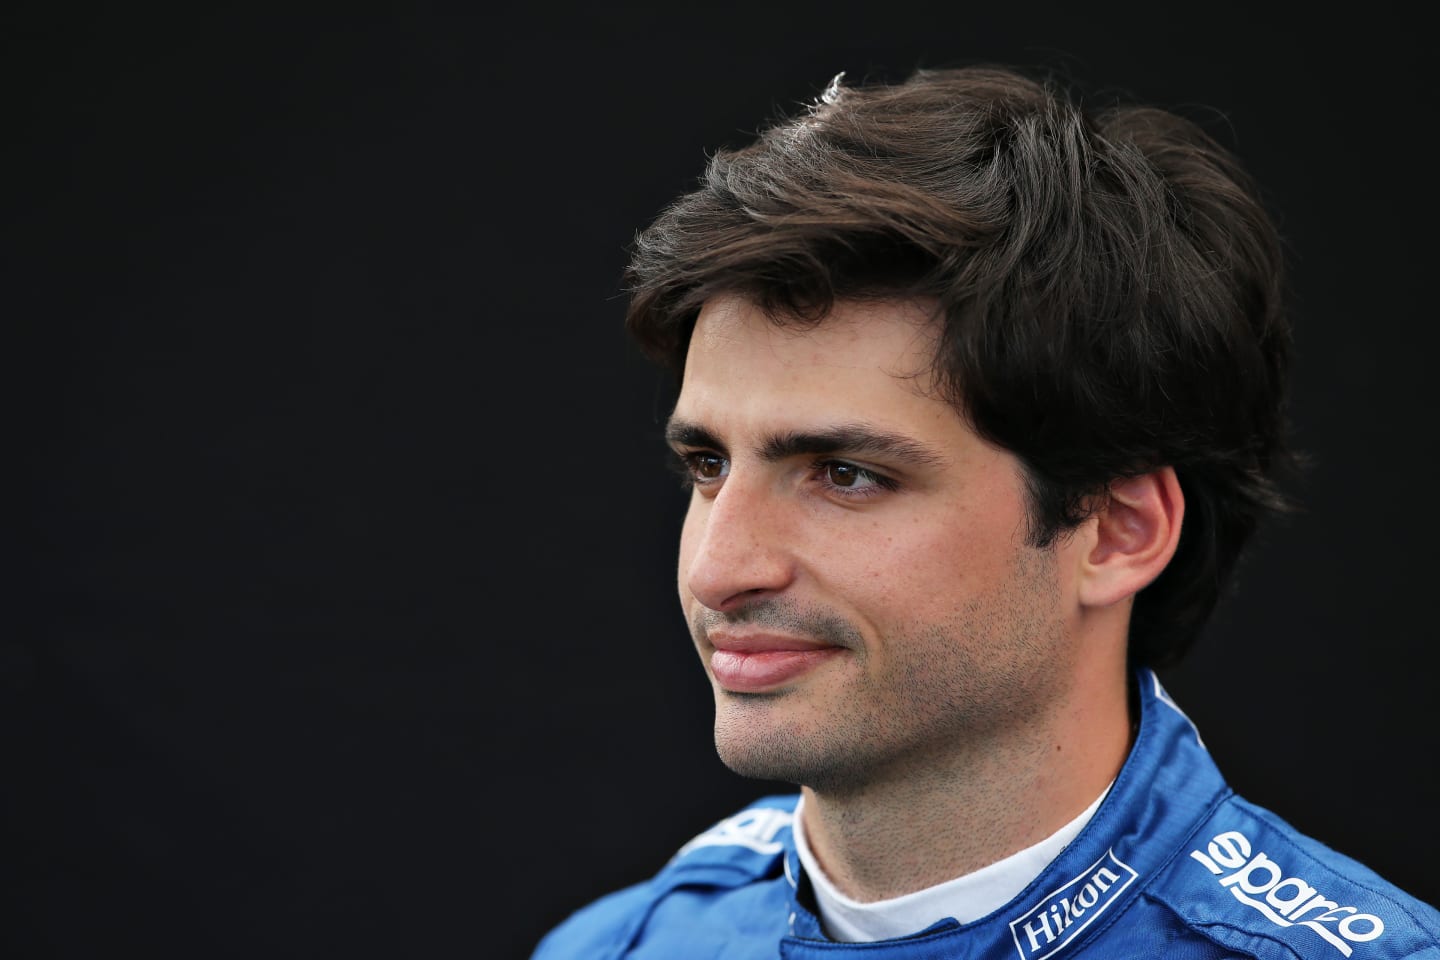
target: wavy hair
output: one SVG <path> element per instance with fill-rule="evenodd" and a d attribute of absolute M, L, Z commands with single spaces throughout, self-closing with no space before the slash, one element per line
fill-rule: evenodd
<path fill-rule="evenodd" d="M 932 298 L 944 312 L 935 368 L 945 394 L 982 436 L 1016 454 L 1027 472 L 1030 543 L 1045 547 L 1081 522 L 1110 483 L 1170 465 L 1176 470 L 1187 505 L 1178 551 L 1163 573 L 1135 598 L 1129 642 L 1132 661 L 1158 666 L 1178 660 L 1202 628 L 1261 517 L 1286 507 L 1275 473 L 1289 457 L 1284 440 L 1284 385 L 1289 346 L 1280 240 L 1254 185 L 1235 158 L 1196 124 L 1169 111 L 1120 103 L 1093 112 L 1058 84 L 994 66 L 917 72 L 901 84 L 845 87 L 838 76 L 815 105 L 766 129 L 753 144 L 713 156 L 697 189 L 679 198 L 636 238 L 624 280 L 631 296 L 626 324 L 647 354 L 680 373 L 699 307 L 717 294 L 740 294 L 762 306 L 776 323 L 820 323 L 837 299 L 906 296 Z"/>

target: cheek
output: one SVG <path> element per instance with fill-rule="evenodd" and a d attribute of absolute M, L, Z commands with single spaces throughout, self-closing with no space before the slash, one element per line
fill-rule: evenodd
<path fill-rule="evenodd" d="M 864 549 L 854 554 L 858 560 L 845 577 L 849 589 L 881 597 L 903 598 L 906 605 L 953 607 L 957 599 L 991 588 L 1008 575 L 1016 549 L 1023 539 L 1023 526 L 1005 510 L 953 504 L 944 509 L 929 510 L 897 522 L 876 522 L 863 536 Z"/>

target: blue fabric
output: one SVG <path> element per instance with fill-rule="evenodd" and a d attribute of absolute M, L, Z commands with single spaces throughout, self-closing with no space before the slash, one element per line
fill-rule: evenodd
<path fill-rule="evenodd" d="M 604 898 L 574 914 L 541 942 L 532 960 L 697 960 L 759 958 L 770 960 L 1047 960 L 1151 957 L 1178 960 L 1233 958 L 1428 958 L 1440 960 L 1440 912 L 1397 889 L 1362 865 L 1301 834 L 1278 817 L 1232 794 L 1192 725 L 1149 670 L 1140 672 L 1140 727 L 1131 753 L 1103 804 L 1078 837 L 1019 896 L 991 915 L 965 926 L 946 919 L 910 937 L 867 944 L 832 943 L 798 894 L 800 870 L 791 828 L 797 796 L 764 798 L 689 842 L 652 880 Z"/>

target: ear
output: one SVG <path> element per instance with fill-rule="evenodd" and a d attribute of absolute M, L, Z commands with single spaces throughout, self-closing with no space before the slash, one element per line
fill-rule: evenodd
<path fill-rule="evenodd" d="M 1093 545 L 1080 563 L 1079 598 L 1084 606 L 1107 606 L 1131 597 L 1155 579 L 1170 561 L 1178 544 L 1184 513 L 1184 498 L 1174 469 L 1167 466 L 1138 477 L 1118 480 L 1109 487 L 1096 514 Z"/>

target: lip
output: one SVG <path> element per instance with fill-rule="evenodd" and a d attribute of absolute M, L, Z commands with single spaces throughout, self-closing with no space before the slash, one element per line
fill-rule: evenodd
<path fill-rule="evenodd" d="M 708 632 L 706 641 L 717 650 L 740 653 L 803 652 L 827 649 L 837 649 L 831 644 L 809 638 L 760 632 L 734 632 L 726 630 Z"/>
<path fill-rule="evenodd" d="M 710 657 L 711 671 L 717 683 L 725 690 L 737 693 L 753 693 L 772 692 L 807 673 L 832 657 L 843 652 L 843 648 L 804 638 L 765 634 L 726 635 L 708 637 L 714 649 Z"/>

